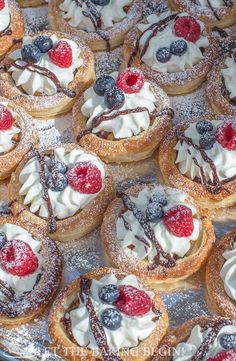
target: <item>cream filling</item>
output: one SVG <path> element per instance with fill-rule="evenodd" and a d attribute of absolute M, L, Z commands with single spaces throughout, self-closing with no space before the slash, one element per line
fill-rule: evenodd
<path fill-rule="evenodd" d="M 148 48 L 142 58 L 143 62 L 154 70 L 163 73 L 173 73 L 187 70 L 192 68 L 201 61 L 204 57 L 200 49 L 201 48 L 207 48 L 209 44 L 208 38 L 204 35 L 205 27 L 203 23 L 198 20 L 198 22 L 201 27 L 201 33 L 200 37 L 196 43 L 191 42 L 184 39 L 176 36 L 174 32 L 174 21 L 169 22 L 169 23 L 165 30 L 157 33 L 157 35 L 151 38 Z M 159 62 L 156 57 L 156 53 L 160 48 L 165 47 L 169 48 L 173 42 L 181 39 L 186 41 L 188 46 L 187 51 L 181 56 L 172 55 L 169 61 L 165 63 Z M 169 11 L 158 15 L 153 14 L 147 17 L 148 24 L 144 24 L 142 23 L 138 25 L 138 29 L 142 32 L 149 28 L 152 24 L 156 23 L 172 14 Z M 152 31 L 148 29 L 143 35 L 140 40 L 140 46 L 141 50 L 142 50 L 149 36 L 151 35 Z M 182 13 L 178 15 L 180 17 L 189 15 L 186 13 Z"/>
<path fill-rule="evenodd" d="M 69 25 L 73 27 L 77 27 L 88 32 L 93 32 L 96 30 L 92 22 L 88 16 L 84 16 L 84 12 L 88 12 L 88 9 L 85 3 L 86 2 L 82 2 L 82 7 L 78 6 L 75 0 L 66 0 L 59 6 L 63 13 L 63 17 L 67 20 Z M 96 6 L 97 9 L 101 16 L 102 25 L 102 29 L 106 30 L 110 28 L 115 24 L 123 20 L 126 16 L 126 12 L 124 11 L 124 7 L 131 4 L 133 0 L 110 0 L 109 4 L 102 6 Z"/>
<path fill-rule="evenodd" d="M 220 273 L 220 276 L 224 284 L 224 288 L 226 293 L 231 299 L 236 300 L 236 243 L 234 243 L 233 248 L 232 250 L 229 250 L 223 253 L 223 258 L 224 256 L 225 261 Z"/>
<path fill-rule="evenodd" d="M 214 9 L 218 9 L 222 7 L 226 7 L 226 6 L 223 0 L 209 0 L 211 5 Z M 197 0 L 197 2 L 200 6 L 205 7 L 206 7 L 210 8 L 209 3 L 207 0 Z M 235 0 L 232 1 L 235 2 Z"/>
<path fill-rule="evenodd" d="M 7 223 L 0 226 L 0 232 L 4 232 L 6 235 L 8 240 L 21 240 L 29 244 L 32 250 L 38 259 L 39 265 L 36 271 L 29 275 L 21 277 L 10 274 L 0 267 L 0 279 L 9 285 L 15 292 L 19 297 L 25 292 L 30 292 L 33 288 L 36 283 L 38 275 L 42 271 L 43 261 L 43 256 L 39 253 L 41 248 L 42 242 L 33 238 L 31 234 L 27 231 L 21 227 L 15 225 L 13 224 Z M 6 301 L 6 298 L 0 289 L 0 300 Z"/>
<path fill-rule="evenodd" d="M 8 152 L 14 145 L 12 141 L 12 139 L 16 133 L 17 134 L 21 132 L 21 131 L 19 128 L 13 125 L 10 129 L 6 130 L 0 130 L 0 153 Z M 14 112 L 10 109 L 11 112 L 14 119 L 15 119 L 20 116 L 19 115 L 18 113 Z M 5 106 L 6 108 L 9 102 L 1 102 L 0 104 Z"/>
<path fill-rule="evenodd" d="M 17 87 L 21 87 L 29 95 L 34 95 L 38 93 L 45 95 L 53 95 L 57 93 L 57 88 L 53 81 L 46 76 L 26 69 L 22 70 L 12 66 L 10 69 L 11 75 Z M 81 50 L 75 42 L 71 40 L 65 39 L 59 39 L 55 34 L 51 36 L 54 45 L 60 40 L 64 40 L 71 46 L 72 50 L 72 56 L 73 60 L 71 66 L 67 68 L 62 68 L 54 64 L 51 60 L 47 53 L 43 53 L 40 60 L 35 64 L 46 69 L 52 72 L 56 76 L 60 83 L 61 87 L 67 87 L 74 79 L 74 71 L 81 67 L 83 63 L 81 56 Z M 10 53 L 9 57 L 15 60 L 21 58 L 21 49 L 18 49 Z M 23 40 L 23 45 L 32 44 L 33 38 L 29 36 L 25 36 Z M 23 65 L 27 64 L 22 60 L 18 60 L 16 64 Z"/>
<path fill-rule="evenodd" d="M 125 229 L 123 218 L 118 217 L 116 225 L 117 236 L 121 246 L 127 254 L 132 256 L 140 260 L 147 259 L 152 262 L 157 253 L 155 248 L 152 243 L 145 234 L 143 229 L 131 211 L 126 211 L 123 215 L 124 219 L 131 225 L 132 231 Z M 191 245 L 191 241 L 197 240 L 199 236 L 201 227 L 201 223 L 199 219 L 195 218 L 193 219 L 194 225 L 194 229 L 190 237 L 177 237 L 170 233 L 162 220 L 156 223 L 149 222 L 159 243 L 165 252 L 169 253 L 172 255 L 176 255 L 183 258 L 189 250 Z M 194 206 L 186 202 L 186 195 L 176 189 L 161 186 L 156 186 L 151 192 L 147 186 L 139 193 L 137 197 L 132 197 L 132 199 L 135 203 L 138 209 L 143 212 L 144 216 L 149 201 L 153 194 L 158 193 L 165 195 L 168 202 L 163 208 L 164 213 L 176 205 L 184 205 L 192 209 L 193 217 L 197 217 L 197 212 Z M 140 241 L 135 237 L 137 235 L 142 238 L 144 238 L 147 244 Z M 135 248 L 131 249 L 128 247 L 132 244 Z"/>
<path fill-rule="evenodd" d="M 152 91 L 149 83 L 145 81 L 143 88 L 137 93 L 130 94 L 124 93 L 125 99 L 124 105 L 118 110 L 120 111 L 130 109 L 134 109 L 138 107 L 146 107 L 148 111 L 117 116 L 117 117 L 111 120 L 100 122 L 102 123 L 91 131 L 94 133 L 104 131 L 113 133 L 115 139 L 128 138 L 138 134 L 148 129 L 150 125 L 150 118 L 149 113 L 155 110 L 155 104 L 157 101 Z M 84 96 L 85 103 L 82 105 L 81 111 L 84 116 L 88 118 L 87 123 L 87 127 L 90 127 L 94 118 L 98 115 L 109 110 L 106 106 L 104 100 L 104 96 L 100 96 L 95 93 L 92 86 L 85 91 Z M 115 79 L 117 78 L 118 74 L 117 72 L 110 74 Z M 116 110 L 110 114 L 116 113 Z"/>
<path fill-rule="evenodd" d="M 112 351 L 117 351 L 124 347 L 129 348 L 138 346 L 139 342 L 145 340 L 152 332 L 156 326 L 155 322 L 151 320 L 157 315 L 151 310 L 143 316 L 130 317 L 122 313 L 122 318 L 121 327 L 114 331 L 104 327 L 104 329 L 109 347 Z M 95 350 L 99 349 L 94 337 L 90 326 L 89 315 L 85 304 L 81 302 L 78 308 L 75 309 L 70 312 L 70 316 L 72 327 L 72 332 L 74 337 L 80 346 Z M 117 286 L 128 285 L 141 289 L 141 287 L 137 279 L 134 275 L 130 275 L 120 280 L 117 279 L 115 275 L 109 274 L 98 280 L 93 279 L 91 287 L 91 298 L 98 317 L 100 320 L 101 313 L 106 309 L 112 307 L 112 305 L 102 303 L 98 295 L 100 288 L 106 285 L 113 284 Z M 153 299 L 155 293 L 143 290 Z"/>
<path fill-rule="evenodd" d="M 24 197 L 24 205 L 28 205 L 32 213 L 38 213 L 40 217 L 48 218 L 49 214 L 47 204 L 43 197 L 43 188 L 40 182 L 40 166 L 38 160 L 33 156 L 27 163 L 21 171 L 19 179 L 21 186 L 20 191 L 20 195 Z M 54 216 L 59 219 L 63 219 L 74 215 L 78 210 L 82 209 L 97 196 L 98 193 L 94 194 L 84 194 L 74 190 L 68 184 L 62 192 L 55 192 L 50 189 L 48 190 L 48 194 L 51 201 Z M 54 150 L 55 161 L 56 160 L 63 162 L 70 168 L 80 162 L 90 162 L 96 166 L 101 172 L 102 181 L 104 182 L 105 176 L 105 170 L 100 160 L 95 156 L 88 153 L 81 149 L 75 149 L 68 152 L 62 146 Z"/>
<path fill-rule="evenodd" d="M 223 76 L 226 88 L 228 90 L 230 99 L 232 99 L 236 97 L 236 63 L 232 55 L 231 57 L 227 57 L 225 61 L 225 66 L 226 64 L 227 68 L 221 70 L 221 72 Z"/>
<path fill-rule="evenodd" d="M 10 11 L 9 7 L 8 0 L 5 0 L 5 7 L 1 10 L 0 11 L 0 32 L 2 32 L 10 25 L 11 19 Z"/>

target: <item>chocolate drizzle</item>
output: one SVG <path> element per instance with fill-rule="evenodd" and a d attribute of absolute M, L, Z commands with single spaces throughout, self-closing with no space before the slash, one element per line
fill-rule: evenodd
<path fill-rule="evenodd" d="M 168 253 L 164 251 L 156 238 L 155 234 L 152 228 L 141 211 L 136 207 L 136 205 L 127 194 L 121 191 L 117 194 L 122 198 L 124 204 L 127 208 L 129 210 L 133 213 L 134 216 L 138 221 L 143 229 L 146 236 L 151 242 L 155 248 L 157 253 L 157 255 L 155 256 L 153 264 L 148 266 L 148 269 L 151 270 L 155 269 L 159 265 L 167 268 L 171 268 L 175 266 L 176 264 L 176 260 Z M 163 259 L 160 258 L 162 257 Z"/>
<path fill-rule="evenodd" d="M 11 302 L 15 300 L 15 292 L 8 284 L 1 280 L 0 281 L 0 290 L 5 297 L 10 301 L 11 301 Z"/>
<path fill-rule="evenodd" d="M 151 31 L 151 33 L 146 40 L 142 50 L 140 54 L 140 59 L 142 59 L 148 48 L 151 39 L 157 35 L 158 31 L 163 31 L 168 25 L 168 23 L 178 17 L 178 13 L 169 16 L 155 23 L 150 25 L 138 38 L 136 42 L 134 51 L 132 52 L 128 61 L 128 67 L 132 67 L 131 66 L 139 50 L 140 45 L 140 41 L 143 36 L 147 31 Z"/>
<path fill-rule="evenodd" d="M 217 11 L 212 5 L 210 1 L 211 0 L 207 0 L 208 5 L 211 10 L 213 13 L 215 17 L 218 21 L 220 21 L 220 17 L 218 16 Z"/>
<path fill-rule="evenodd" d="M 231 325 L 233 321 L 226 319 L 224 320 L 220 320 L 213 323 L 214 324 L 210 323 L 203 329 L 205 330 L 209 328 L 210 327 L 211 329 L 208 334 L 206 338 L 205 338 L 200 346 L 191 360 L 192 361 L 201 361 L 205 358 L 207 354 L 214 342 L 221 328 L 227 325 Z"/>
<path fill-rule="evenodd" d="M 10 27 L 11 21 L 10 19 L 9 25 L 6 27 L 8 28 L 6 28 L 1 32 L 0 33 L 0 38 L 4 36 L 11 35 L 12 35 L 12 29 Z"/>
<path fill-rule="evenodd" d="M 54 73 L 47 69 L 38 65 L 28 62 L 19 58 L 19 59 L 14 60 L 11 64 L 7 64 L 0 67 L 0 72 L 9 72 L 10 67 L 14 67 L 21 70 L 25 70 L 26 69 L 32 72 L 34 72 L 46 77 L 52 81 L 56 87 L 58 92 L 61 92 L 68 96 L 68 97 L 73 98 L 76 96 L 76 93 L 70 89 L 65 87 L 60 86 L 60 82 Z M 16 62 L 21 61 L 25 62 L 25 64 L 21 65 Z"/>

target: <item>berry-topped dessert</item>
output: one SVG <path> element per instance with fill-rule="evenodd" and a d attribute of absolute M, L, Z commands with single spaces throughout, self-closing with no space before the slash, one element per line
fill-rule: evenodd
<path fill-rule="evenodd" d="M 147 78 L 158 83 L 168 94 L 173 95 L 187 93 L 192 91 L 201 85 L 210 69 L 214 60 L 217 55 L 217 49 L 216 42 L 212 37 L 211 33 L 207 30 L 202 22 L 187 13 L 179 13 L 167 11 L 156 15 L 153 14 L 147 17 L 146 21 L 139 24 L 128 33 L 124 45 L 124 55 L 125 63 L 128 67 L 132 66 L 136 66 L 141 68 Z"/>
<path fill-rule="evenodd" d="M 49 2 L 49 18 L 50 24 L 53 29 L 68 32 L 74 36 L 78 36 L 82 39 L 95 51 L 109 50 L 122 44 L 125 35 L 142 17 L 142 0 L 65 0 L 54 0 Z"/>
<path fill-rule="evenodd" d="M 95 354 L 97 360 L 110 361 L 138 360 L 143 361 L 150 360 L 151 355 L 165 334 L 168 327 L 168 317 L 163 304 L 157 291 L 151 289 L 142 283 L 133 275 L 129 275 L 113 269 L 103 268 L 83 276 L 73 282 L 64 290 L 60 293 L 53 306 L 49 320 L 49 333 L 59 352 L 64 349 L 63 354 L 67 351 L 67 359 L 72 361 L 75 350 L 84 356 L 86 360 L 95 360 Z"/>
<path fill-rule="evenodd" d="M 73 108 L 73 131 L 78 143 L 85 148 L 95 152 L 103 159 L 108 162 L 128 162 L 135 161 L 149 157 L 157 147 L 164 134 L 170 127 L 173 114 L 168 97 L 160 87 L 145 79 L 143 74 L 138 68 L 129 68 L 119 73 L 116 72 L 98 77 L 92 87 L 88 88 L 80 98 Z"/>
<path fill-rule="evenodd" d="M 236 23 L 236 0 L 168 0 L 169 4 L 174 10 L 181 11 L 181 10 L 188 11 L 191 15 L 195 16 L 205 23 L 207 27 L 211 27 L 226 28 Z"/>
<path fill-rule="evenodd" d="M 23 37 L 24 33 L 24 22 L 23 15 L 19 8 L 14 0 L 0 0 L 0 60 L 10 49 L 15 41 L 19 41 Z"/>
<path fill-rule="evenodd" d="M 151 184 L 147 186 L 137 185 L 124 192 L 118 192 L 118 197 L 111 203 L 105 214 L 101 234 L 105 250 L 114 266 L 133 273 L 141 277 L 147 282 L 175 281 L 184 278 L 197 271 L 205 261 L 211 250 L 215 239 L 213 228 L 207 213 L 197 209 L 190 197 L 176 189 Z"/>
<path fill-rule="evenodd" d="M 7 327 L 14 326 L 27 322 L 44 311 L 60 283 L 62 266 L 59 251 L 54 241 L 45 238 L 40 230 L 26 223 L 24 223 L 12 217 L 0 218 L 0 324 Z"/>
<path fill-rule="evenodd" d="M 212 304 L 217 311 L 219 313 L 223 316 L 229 317 L 235 319 L 236 317 L 236 310 L 235 306 L 236 296 L 236 287 L 235 283 L 236 271 L 236 232 L 233 231 L 223 236 L 219 244 L 215 246 L 215 248 L 208 262 L 206 272 L 206 279 L 208 294 Z"/>
<path fill-rule="evenodd" d="M 236 360 L 236 326 L 235 321 L 226 318 L 214 317 L 196 317 L 171 331 L 165 336 L 160 345 L 155 352 L 156 356 L 151 360 L 156 361 L 201 361 L 232 361 Z"/>
<path fill-rule="evenodd" d="M 159 160 L 160 167 L 166 183 L 177 187 L 183 191 L 186 191 L 203 206 L 210 209 L 215 208 L 226 207 L 235 204 L 236 198 L 236 119 L 222 116 L 209 116 L 209 118 L 179 125 L 175 127 L 167 134 L 160 147 Z"/>
<path fill-rule="evenodd" d="M 37 139 L 36 136 L 36 130 L 34 129 L 33 120 L 30 116 L 23 111 L 20 107 L 16 107 L 13 103 L 6 99 L 0 97 L 0 179 L 4 179 L 10 176 L 12 172 L 16 167 L 23 157 L 30 149 L 31 145 L 36 144 Z"/>
<path fill-rule="evenodd" d="M 113 183 L 104 164 L 94 155 L 86 152 L 78 146 L 71 144 L 61 146 L 61 147 L 40 152 L 34 149 L 20 164 L 16 171 L 12 176 L 9 188 L 10 197 L 13 202 L 12 209 L 14 214 L 21 212 L 21 216 L 26 219 L 30 218 L 32 222 L 39 222 L 42 226 L 47 227 L 50 234 L 55 240 L 66 241 L 81 237 L 95 228 L 101 223 L 103 214 L 113 197 Z"/>
<path fill-rule="evenodd" d="M 214 111 L 218 113 L 228 115 L 232 115 L 236 116 L 236 45 L 235 40 L 229 40 L 228 45 L 228 51 L 216 62 L 208 76 L 207 86 L 206 90 L 209 101 Z"/>
<path fill-rule="evenodd" d="M 16 104 L 21 103 L 30 114 L 42 118 L 47 118 L 70 110 L 76 97 L 93 80 L 94 72 L 93 56 L 89 48 L 79 41 L 74 40 L 69 36 L 64 36 L 60 33 L 44 32 L 32 37 L 28 36 L 24 37 L 22 45 L 17 45 L 15 50 L 9 53 L 8 55 L 0 65 L 0 71 L 1 89 L 1 94 L 10 98 L 14 98 Z M 22 96 L 24 100 L 22 103 Z"/>

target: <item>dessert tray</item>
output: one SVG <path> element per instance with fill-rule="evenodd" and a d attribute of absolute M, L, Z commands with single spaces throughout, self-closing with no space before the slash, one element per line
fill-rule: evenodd
<path fill-rule="evenodd" d="M 31 323 L 9 330 L 0 328 L 0 360 L 51 360 L 64 360 L 57 356 L 48 334 L 48 314 L 37 318 Z M 205 316 L 214 314 L 208 299 L 204 279 L 204 268 L 183 281 L 179 281 L 170 285 L 158 284 L 158 290 L 160 290 L 170 318 L 171 326 L 177 326 L 190 319 L 197 316 Z M 99 229 L 96 230 L 79 240 L 70 241 L 65 244 L 57 242 L 63 256 L 64 265 L 62 287 L 80 275 L 100 267 L 109 265 L 102 248 Z M 150 183 L 157 177 L 160 183 L 163 183 L 159 169 L 156 167 L 154 157 L 147 160 L 121 165 L 108 165 L 115 177 L 116 185 L 134 186 L 137 181 L 143 183 Z M 66 143 L 70 143 L 72 138 L 71 121 L 71 113 L 47 121 L 35 120 L 40 140 L 40 148 L 44 149 L 50 146 L 55 146 Z M 175 113 L 174 122 L 176 124 L 186 119 L 193 119 L 205 114 L 211 113 L 206 97 L 205 84 L 201 88 L 188 95 L 171 97 L 171 104 Z M 212 211 L 212 218 L 217 239 L 235 228 L 236 208 L 228 208 L 224 210 Z M 23 9 L 27 30 L 30 33 L 47 29 L 48 25 L 47 14 L 47 5 L 34 8 L 27 8 Z M 116 48 L 109 53 L 101 52 L 95 54 L 96 74 L 102 74 L 111 73 L 119 68 L 121 60 L 121 48 Z M 166 5 L 165 1 L 143 0 L 145 14 L 150 14 L 159 8 Z M 0 182 L 0 195 L 1 207 L 5 207 L 5 192 L 8 180 Z"/>

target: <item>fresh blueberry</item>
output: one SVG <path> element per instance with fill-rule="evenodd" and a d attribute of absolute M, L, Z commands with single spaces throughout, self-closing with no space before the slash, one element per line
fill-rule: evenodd
<path fill-rule="evenodd" d="M 214 146 L 215 140 L 216 142 L 215 135 L 212 133 L 205 133 L 200 136 L 199 143 L 200 147 L 204 149 L 204 150 L 208 150 L 212 148 Z"/>
<path fill-rule="evenodd" d="M 117 87 L 114 87 L 105 91 L 104 99 L 106 106 L 110 109 L 118 109 L 122 107 L 124 105 L 125 99 L 124 92 L 123 94 L 122 90 Z"/>
<path fill-rule="evenodd" d="M 33 44 L 26 44 L 28 45 L 24 45 L 21 50 L 21 55 L 23 60 L 29 61 L 33 63 L 37 63 L 41 58 L 41 54 L 42 55 L 38 47 Z"/>
<path fill-rule="evenodd" d="M 182 40 L 178 40 L 176 41 L 175 41 L 171 44 L 170 49 L 171 54 L 178 56 L 181 56 L 186 53 L 188 46 L 186 41 Z"/>
<path fill-rule="evenodd" d="M 108 284 L 110 285 L 106 285 L 100 289 L 99 294 L 99 298 L 105 303 L 112 304 L 119 296 L 119 294 L 120 292 L 118 287 L 112 284 Z"/>
<path fill-rule="evenodd" d="M 2 249 L 2 247 L 6 244 L 7 240 L 7 237 L 5 233 L 4 232 L 0 232 L 0 249 Z"/>
<path fill-rule="evenodd" d="M 146 209 L 146 217 L 148 221 L 152 222 L 156 222 L 160 220 L 163 216 L 164 214 L 162 205 L 158 203 L 152 202 L 153 203 L 149 203 Z"/>
<path fill-rule="evenodd" d="M 170 49 L 166 47 L 164 47 L 157 50 L 156 55 L 157 60 L 162 63 L 165 63 L 169 61 L 171 57 Z"/>
<path fill-rule="evenodd" d="M 236 333 L 232 333 L 234 334 L 223 334 L 220 338 L 220 345 L 225 349 L 235 349 L 236 347 Z"/>
<path fill-rule="evenodd" d="M 53 42 L 51 38 L 48 36 L 43 35 L 36 37 L 33 43 L 34 43 L 34 45 L 38 47 L 39 50 L 43 53 L 45 53 L 49 51 L 53 46 Z"/>
<path fill-rule="evenodd" d="M 52 175 L 49 176 L 47 181 L 48 185 L 48 186 L 52 191 L 56 192 L 60 192 L 64 190 L 68 184 L 68 182 L 67 177 L 63 174 L 59 173 L 55 176 L 57 177 L 53 177 Z"/>
<path fill-rule="evenodd" d="M 65 174 L 67 172 L 68 168 L 65 163 L 60 161 L 56 161 L 56 171 L 62 174 Z M 49 168 L 51 172 L 52 170 L 52 165 L 50 165 L 50 167 Z"/>
<path fill-rule="evenodd" d="M 104 6 L 109 4 L 110 0 L 92 0 L 92 2 L 96 5 Z"/>
<path fill-rule="evenodd" d="M 108 308 L 104 310 L 101 315 L 101 319 L 104 326 L 105 327 L 113 331 L 118 329 L 121 325 L 122 318 L 121 314 L 117 309 L 113 308 Z"/>
<path fill-rule="evenodd" d="M 196 125 L 196 128 L 199 134 L 203 134 L 207 132 L 211 132 L 213 129 L 213 124 L 211 122 L 204 120 L 200 120 L 202 121 L 198 121 Z"/>
<path fill-rule="evenodd" d="M 157 203 L 159 204 L 163 207 L 167 205 L 167 199 L 165 195 L 161 193 L 154 193 L 151 198 L 150 201 L 150 203 L 155 202 L 153 203 Z"/>
<path fill-rule="evenodd" d="M 115 86 L 115 80 L 110 76 L 101 76 L 103 77 L 99 77 L 95 82 L 93 88 L 96 94 L 100 96 L 103 96 L 106 90 L 107 90 Z"/>

